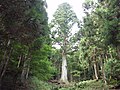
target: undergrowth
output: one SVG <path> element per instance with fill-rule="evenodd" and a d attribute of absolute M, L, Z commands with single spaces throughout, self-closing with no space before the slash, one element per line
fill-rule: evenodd
<path fill-rule="evenodd" d="M 31 78 L 32 82 L 32 86 L 31 84 L 32 88 L 31 86 L 32 89 L 30 90 L 108 90 L 108 86 L 104 85 L 104 84 L 100 79 L 99 81 L 93 80 L 82 81 L 71 85 L 69 85 L 71 86 L 67 85 L 64 87 L 59 86 L 61 85 L 56 85 L 52 84 L 42 81 L 41 82 L 38 78 L 34 77 L 35 78 Z"/>

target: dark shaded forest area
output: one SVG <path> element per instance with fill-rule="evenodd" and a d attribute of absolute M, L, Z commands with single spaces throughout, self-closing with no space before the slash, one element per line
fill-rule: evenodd
<path fill-rule="evenodd" d="M 49 24 L 48 21 L 48 16 L 46 11 L 47 7 L 47 3 L 46 0 L 0 0 L 0 90 L 99 90 L 120 89 L 120 0 L 99 0 L 96 2 L 93 0 L 87 0 L 83 3 L 83 7 L 85 15 L 82 21 L 77 18 L 76 14 L 68 3 L 63 3 L 59 5 L 53 16 L 53 18 Z M 74 34 L 71 32 L 75 24 L 79 30 Z M 58 48 L 53 46 L 57 44 L 61 48 Z"/>

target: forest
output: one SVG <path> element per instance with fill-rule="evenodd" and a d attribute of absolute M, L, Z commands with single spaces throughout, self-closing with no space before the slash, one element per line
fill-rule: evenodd
<path fill-rule="evenodd" d="M 85 0 L 82 7 L 83 7 L 85 15 L 82 20 L 79 20 L 76 14 L 69 3 L 65 2 L 59 5 L 53 16 L 53 18 L 50 23 L 48 23 L 47 2 L 46 0 L 0 0 L 0 90 L 120 90 L 120 0 L 97 0 L 97 3 L 93 0 Z M 75 31 L 74 28 L 75 24 L 79 30 L 74 33 L 71 31 Z M 59 48 L 54 46 L 59 46 Z"/>

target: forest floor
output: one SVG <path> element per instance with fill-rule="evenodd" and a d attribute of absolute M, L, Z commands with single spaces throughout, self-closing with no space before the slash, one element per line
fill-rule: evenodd
<path fill-rule="evenodd" d="M 120 90 L 120 89 L 114 89 L 112 85 L 105 85 L 102 80 L 97 81 L 95 80 L 86 80 L 88 81 L 83 81 L 76 83 L 71 83 L 66 85 L 64 84 L 53 84 L 53 87 L 55 87 L 51 90 Z"/>

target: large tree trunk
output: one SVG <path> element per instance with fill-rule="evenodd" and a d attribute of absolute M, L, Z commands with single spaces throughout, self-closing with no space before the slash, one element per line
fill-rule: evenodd
<path fill-rule="evenodd" d="M 67 70 L 67 64 L 66 55 L 64 54 L 62 54 L 62 68 L 61 77 L 60 81 L 64 83 L 68 83 Z"/>

